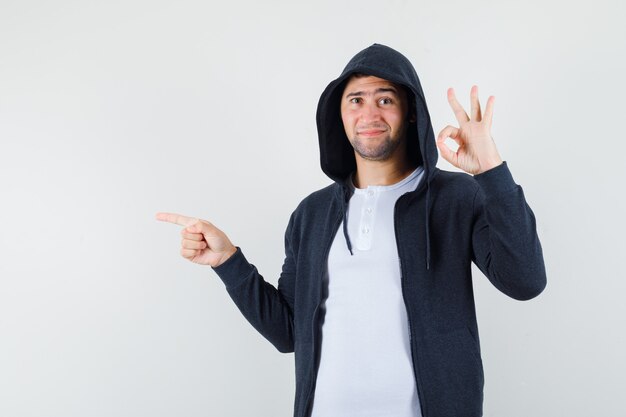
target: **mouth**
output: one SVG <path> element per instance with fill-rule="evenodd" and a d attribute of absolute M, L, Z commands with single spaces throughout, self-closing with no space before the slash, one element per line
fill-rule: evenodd
<path fill-rule="evenodd" d="M 378 136 L 384 133 L 385 131 L 386 130 L 374 129 L 371 129 L 367 130 L 359 131 L 356 133 L 360 136 L 369 137 Z"/>

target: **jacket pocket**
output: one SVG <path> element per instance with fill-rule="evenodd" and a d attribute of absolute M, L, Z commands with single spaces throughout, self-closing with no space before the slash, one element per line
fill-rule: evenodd
<path fill-rule="evenodd" d="M 473 353 L 478 365 L 481 372 L 481 376 L 482 376 L 484 380 L 483 369 L 483 367 L 481 355 L 478 341 L 477 339 L 471 331 L 468 325 L 464 328 L 467 330 L 467 334 L 469 335 L 469 339 L 471 343 Z"/>
<path fill-rule="evenodd" d="M 436 333 L 424 338 L 418 357 L 420 358 L 420 372 L 424 375 L 421 379 L 424 383 L 424 391 L 427 398 L 429 413 L 438 416 L 481 416 L 482 412 L 484 377 L 480 355 L 477 344 L 467 325 L 444 333 Z"/>

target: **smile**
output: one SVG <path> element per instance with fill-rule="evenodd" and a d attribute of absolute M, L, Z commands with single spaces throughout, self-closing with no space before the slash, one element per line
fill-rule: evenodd
<path fill-rule="evenodd" d="M 377 136 L 385 132 L 385 130 L 365 130 L 357 133 L 359 134 L 357 135 L 369 137 L 372 136 Z"/>

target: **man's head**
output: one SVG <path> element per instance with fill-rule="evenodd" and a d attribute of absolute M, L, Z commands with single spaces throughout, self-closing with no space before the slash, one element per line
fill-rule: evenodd
<path fill-rule="evenodd" d="M 378 77 L 359 73 L 355 73 L 347 81 L 341 97 L 341 116 L 346 134 L 352 146 L 357 154 L 364 159 L 378 161 L 389 159 L 399 149 L 405 149 L 406 133 L 409 123 L 415 122 L 415 113 L 413 96 L 407 88 Z"/>
<path fill-rule="evenodd" d="M 324 173 L 334 181 L 343 184 L 351 174 L 358 170 L 359 165 L 377 168 L 384 159 L 371 160 L 371 158 L 387 157 L 384 165 L 400 160 L 401 166 L 412 167 L 423 165 L 428 177 L 432 175 L 438 156 L 436 144 L 423 90 L 416 72 L 410 61 L 399 52 L 385 45 L 374 44 L 359 52 L 351 58 L 338 77 L 330 81 L 320 96 L 317 107 L 316 118 L 320 151 L 320 164 Z M 372 113 L 364 118 L 360 117 L 357 111 L 348 107 L 361 102 L 357 99 L 347 102 L 346 95 L 360 82 L 375 80 L 376 77 L 394 88 L 399 93 L 403 111 L 399 112 L 401 121 L 398 128 L 397 117 L 391 121 L 386 112 L 379 114 L 372 120 Z M 383 126 L 384 134 L 377 137 L 373 131 Z M 358 134 L 369 128 L 369 135 Z M 368 74 L 364 77 L 354 76 L 357 73 Z M 394 148 L 394 141 L 401 143 Z M 406 95 L 402 96 L 402 86 Z M 360 155 L 365 155 L 369 160 L 365 159 Z M 385 100 L 379 104 L 389 103 Z M 406 96 L 406 102 L 401 101 Z M 407 121 L 414 121 L 407 125 Z"/>

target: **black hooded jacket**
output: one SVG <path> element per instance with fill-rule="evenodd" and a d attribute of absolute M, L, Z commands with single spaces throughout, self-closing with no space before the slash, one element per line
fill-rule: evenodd
<path fill-rule="evenodd" d="M 341 94 L 350 75 L 357 72 L 377 76 L 406 87 L 415 101 L 416 121 L 409 126 L 407 148 L 413 163 L 424 166 L 424 178 L 415 190 L 404 194 L 397 200 L 394 212 L 394 223 L 400 266 L 403 297 L 407 311 L 412 359 L 421 412 L 424 417 L 482 416 L 484 378 L 473 292 L 471 266 L 473 261 L 496 288 L 516 300 L 528 300 L 540 294 L 547 284 L 541 245 L 537 234 L 534 214 L 526 202 L 521 186 L 515 183 L 506 162 L 478 175 L 444 171 L 435 167 L 438 157 L 432 124 L 418 77 L 411 63 L 402 54 L 384 45 L 373 44 L 353 57 L 338 78 L 331 82 L 320 97 L 317 113 L 321 168 L 334 182 L 304 198 L 291 214 L 285 233 L 285 257 L 277 288 L 264 280 L 254 265 L 248 262 L 240 248 L 223 263 L 213 269 L 224 283 L 229 294 L 247 320 L 281 352 L 295 352 L 296 389 L 293 417 L 309 417 L 314 397 L 320 350 L 319 307 L 322 301 L 322 278 L 327 269 L 327 259 L 330 247 L 342 222 L 347 251 L 353 252 L 344 222 L 352 190 L 346 184 L 347 176 L 356 169 L 354 153 L 343 128 L 339 105 Z"/>

